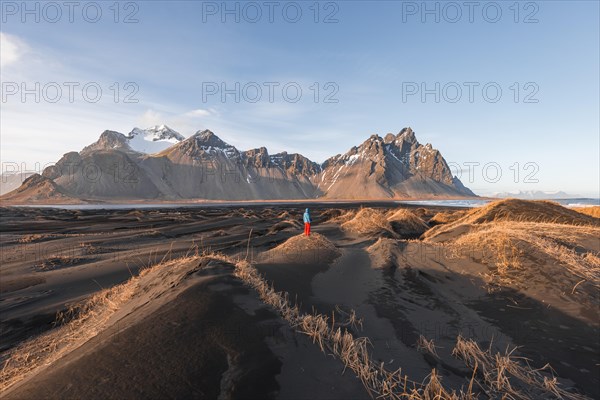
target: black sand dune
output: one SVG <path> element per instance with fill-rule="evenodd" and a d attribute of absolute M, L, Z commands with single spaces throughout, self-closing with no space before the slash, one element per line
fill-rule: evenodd
<path fill-rule="evenodd" d="M 57 313 L 137 276 L 148 266 L 163 263 L 132 279 L 130 297 L 118 304 L 98 332 L 2 393 L 5 399 L 72 398 L 209 398 L 354 399 L 370 397 L 363 384 L 341 360 L 326 352 L 259 298 L 258 294 L 235 276 L 232 263 L 202 257 L 203 252 L 219 251 L 226 257 L 247 258 L 277 291 L 287 292 L 303 313 L 349 315 L 355 311 L 363 326 L 347 326 L 355 337 L 368 337 L 371 359 L 390 371 L 400 368 L 413 382 L 427 381 L 434 367 L 446 390 L 464 391 L 473 375 L 482 386 L 474 386 L 480 398 L 501 398 L 500 391 L 484 391 L 485 378 L 452 353 L 458 334 L 500 354 L 515 347 L 514 357 L 526 357 L 531 368 L 541 368 L 550 363 L 567 398 L 600 397 L 600 331 L 595 263 L 600 251 L 600 243 L 591 239 L 598 229 L 595 218 L 574 226 L 559 217 L 578 218 L 577 214 L 561 213 L 555 223 L 542 222 L 538 226 L 545 242 L 537 242 L 522 231 L 531 231 L 532 220 L 506 223 L 482 214 L 443 221 L 442 208 L 412 209 L 403 226 L 384 224 L 375 229 L 346 229 L 342 226 L 358 214 L 360 205 L 312 205 L 315 237 L 299 237 L 302 205 L 250 206 L 240 208 L 86 211 L 11 208 L 2 210 L 2 266 L 0 270 L 0 303 L 3 362 L 28 339 L 42 338 L 64 328 L 54 323 Z M 509 375 L 511 386 L 525 398 L 554 398 L 547 391 Z M 422 225 L 439 226 L 437 240 L 414 240 L 414 230 Z M 481 235 L 498 239 L 505 247 L 493 247 L 489 239 L 465 252 L 464 246 Z M 395 205 L 374 205 L 382 215 L 399 217 Z M 519 264 L 505 254 L 506 243 L 514 245 Z M 421 337 L 434 342 L 434 354 L 421 347 Z M 537 246 L 551 240 L 559 241 L 545 252 Z M 382 227 L 390 234 L 383 240 L 375 232 Z M 578 269 L 577 260 L 587 263 L 588 270 Z M 38 268 L 54 260 L 54 268 Z M 549 369 L 540 375 L 552 378 Z"/>

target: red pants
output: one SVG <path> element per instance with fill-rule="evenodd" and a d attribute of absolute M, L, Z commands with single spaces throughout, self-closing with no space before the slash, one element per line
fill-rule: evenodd
<path fill-rule="evenodd" d="M 304 226 L 304 234 L 307 236 L 311 235 L 310 234 L 310 223 L 305 223 Z"/>

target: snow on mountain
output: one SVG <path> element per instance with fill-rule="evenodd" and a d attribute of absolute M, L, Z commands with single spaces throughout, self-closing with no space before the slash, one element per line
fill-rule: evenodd
<path fill-rule="evenodd" d="M 127 136 L 129 147 L 135 151 L 148 154 L 152 154 L 160 152 L 186 139 L 182 135 L 165 125 L 159 125 L 146 129 L 134 128 Z"/>
<path fill-rule="evenodd" d="M 75 198 L 164 199 L 222 199 L 226 200 L 324 198 L 355 199 L 370 199 L 454 196 L 475 196 L 451 172 L 441 153 L 429 144 L 421 146 L 411 128 L 404 128 L 397 134 L 373 135 L 360 145 L 352 147 L 348 152 L 331 157 L 320 165 L 300 154 L 283 152 L 270 155 L 265 146 L 241 151 L 222 140 L 210 130 L 201 130 L 186 138 L 163 124 L 146 129 L 135 128 L 127 135 L 114 131 L 103 131 L 98 140 L 78 152 L 68 152 L 53 166 L 47 167 L 41 176 L 54 182 L 62 192 Z M 87 164 L 93 164 L 102 172 L 97 179 L 91 180 L 84 173 Z M 34 181 L 41 186 L 48 185 L 47 181 Z"/>

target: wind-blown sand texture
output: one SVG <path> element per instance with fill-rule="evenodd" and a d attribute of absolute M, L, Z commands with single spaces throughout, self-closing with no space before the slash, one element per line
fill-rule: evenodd
<path fill-rule="evenodd" d="M 75 398 L 312 398 L 317 399 L 394 398 L 598 398 L 600 347 L 599 341 L 600 228 L 598 219 L 550 203 L 510 200 L 467 211 L 437 207 L 399 207 L 393 204 L 311 205 L 314 233 L 309 237 L 301 236 L 303 204 L 140 210 L 78 210 L 7 208 L 1 209 L 0 326 L 2 332 L 0 386 L 2 399 Z"/>

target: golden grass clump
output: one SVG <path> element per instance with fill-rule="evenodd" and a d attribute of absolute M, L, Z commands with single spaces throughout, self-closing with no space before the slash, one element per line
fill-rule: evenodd
<path fill-rule="evenodd" d="M 340 213 L 334 213 L 337 215 L 333 215 L 329 220 L 329 222 L 333 223 L 340 224 L 340 225 L 351 220 L 356 216 L 357 212 L 356 210 L 341 211 L 340 209 Z"/>
<path fill-rule="evenodd" d="M 505 199 L 488 204 L 482 207 L 473 209 L 465 215 L 463 222 L 475 224 L 504 221 L 523 222 L 553 223 L 573 225 L 598 225 L 598 222 L 588 216 L 579 213 L 554 202 L 542 200 L 537 201 L 513 199 Z"/>
<path fill-rule="evenodd" d="M 518 279 L 520 275 L 517 271 L 523 269 L 527 262 L 532 262 L 525 260 L 524 255 L 541 257 L 551 265 L 563 266 L 562 272 L 567 272 L 572 285 L 585 283 L 591 289 L 585 293 L 593 299 L 595 291 L 600 290 L 600 259 L 594 249 L 581 250 L 581 244 L 587 242 L 593 244 L 600 235 L 600 228 L 589 226 L 567 226 L 560 224 L 525 223 L 515 224 L 506 223 L 485 224 L 458 237 L 445 245 L 450 247 L 454 255 L 469 256 L 495 268 L 492 272 L 485 277 L 488 283 L 498 281 L 503 284 L 511 283 L 511 272 L 514 279 Z M 577 288 L 575 286 L 571 292 L 575 293 Z"/>
<path fill-rule="evenodd" d="M 416 344 L 417 346 L 417 350 L 420 351 L 424 351 L 433 355 L 439 358 L 439 356 L 437 353 L 435 344 L 433 339 L 429 339 L 429 340 L 422 335 L 419 335 L 419 337 Z"/>
<path fill-rule="evenodd" d="M 410 210 L 400 208 L 402 209 L 394 210 L 388 213 L 387 219 L 392 225 L 392 229 L 397 233 L 407 235 L 412 235 L 419 236 L 429 229 L 429 227 L 421 217 L 420 217 L 414 212 Z"/>
<path fill-rule="evenodd" d="M 534 201 L 511 199 L 507 199 L 491 203 L 485 206 L 468 211 L 465 215 L 452 222 L 435 226 L 424 234 L 424 239 L 430 240 L 441 240 L 447 235 L 457 231 L 466 232 L 484 224 L 507 222 L 515 224 L 527 223 L 550 224 L 558 224 L 570 226 L 581 226 L 600 227 L 600 220 L 591 216 L 582 214 L 553 202 L 547 201 Z"/>
<path fill-rule="evenodd" d="M 492 228 L 470 232 L 457 238 L 453 243 L 453 250 L 459 254 L 463 255 L 467 254 L 474 258 L 478 258 L 483 262 L 496 268 L 496 273 L 500 276 L 504 276 L 512 270 L 521 269 L 521 259 L 523 253 L 516 238 L 507 231 L 498 228 L 495 224 Z"/>
<path fill-rule="evenodd" d="M 353 218 L 341 224 L 342 229 L 356 233 L 368 235 L 381 233 L 383 231 L 394 233 L 388 219 L 386 213 L 380 210 L 369 208 L 361 208 Z"/>
<path fill-rule="evenodd" d="M 34 266 L 41 271 L 47 271 L 62 267 L 73 266 L 81 262 L 83 259 L 75 256 L 69 255 L 58 255 L 53 257 L 47 258 Z"/>
<path fill-rule="evenodd" d="M 49 235 L 39 234 L 29 234 L 23 236 L 19 238 L 18 243 L 25 244 L 36 242 L 40 240 L 44 239 Z"/>
<path fill-rule="evenodd" d="M 536 370 L 530 366 L 526 358 L 514 356 L 515 348 L 504 353 L 492 353 L 491 347 L 483 351 L 477 343 L 470 339 L 465 339 L 461 336 L 458 336 L 456 345 L 452 353 L 456 357 L 462 359 L 468 367 L 473 368 L 478 377 L 482 378 L 491 397 L 512 398 L 541 398 L 549 395 L 553 395 L 560 399 L 579 400 L 587 399 L 586 396 L 568 392 L 559 387 L 557 379 L 553 374 L 553 370 L 549 364 Z"/>
<path fill-rule="evenodd" d="M 260 258 L 265 261 L 280 262 L 294 262 L 303 264 L 308 263 L 330 263 L 342 254 L 337 247 L 323 235 L 313 232 L 309 237 L 302 234 L 294 236 L 276 247 L 263 253 Z"/>
<path fill-rule="evenodd" d="M 580 213 L 591 216 L 595 218 L 600 218 L 600 206 L 591 206 L 589 207 L 576 207 L 570 208 L 573 210 Z"/>
<path fill-rule="evenodd" d="M 456 400 L 473 398 L 471 392 L 463 393 L 449 392 L 444 389 L 435 370 L 430 375 L 424 382 L 420 383 L 412 381 L 399 369 L 395 371 L 389 371 L 384 368 L 384 363 L 375 364 L 369 354 L 368 348 L 371 344 L 368 338 L 363 337 L 355 338 L 347 328 L 349 326 L 356 328 L 362 325 L 361 321 L 357 319 L 354 312 L 345 313 L 338 309 L 338 313 L 346 317 L 343 321 L 336 321 L 335 313 L 330 317 L 315 312 L 311 314 L 302 314 L 297 305 L 290 305 L 288 293 L 275 291 L 272 285 L 268 284 L 253 266 L 247 260 L 235 261 L 229 260 L 235 263 L 235 275 L 256 291 L 263 302 L 273 307 L 283 318 L 300 332 L 308 336 L 324 353 L 333 355 L 341 360 L 345 366 L 353 371 L 361 381 L 369 393 L 375 398 L 383 398 L 396 400 L 403 399 L 449 399 Z M 227 256 L 222 258 L 227 261 Z"/>
<path fill-rule="evenodd" d="M 378 240 L 366 249 L 371 259 L 373 267 L 379 268 L 392 267 L 397 261 L 398 254 L 397 256 L 398 249 L 397 240 L 393 239 L 380 237 Z"/>
<path fill-rule="evenodd" d="M 440 225 L 450 223 L 455 221 L 464 215 L 465 211 L 442 211 L 444 212 L 439 212 L 435 214 L 429 220 L 430 225 Z"/>
<path fill-rule="evenodd" d="M 149 285 L 147 281 L 156 279 L 160 282 L 171 282 L 166 287 L 170 287 L 183 279 L 190 268 L 189 263 L 195 260 L 198 256 L 193 256 L 165 262 L 164 260 L 155 266 L 142 270 L 140 274 L 132 277 L 126 282 L 100 291 L 84 302 L 71 306 L 66 312 L 57 314 L 57 327 L 39 336 L 26 341 L 5 353 L 2 358 L 2 367 L 0 371 L 0 393 L 42 368 L 51 364 L 66 354 L 76 349 L 93 337 L 111 326 L 112 319 L 119 310 L 127 303 L 133 301 L 149 288 L 153 290 L 161 290 L 158 284 Z M 148 274 L 153 276 L 144 279 Z M 142 281 L 147 283 L 142 287 Z"/>

